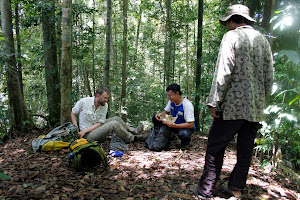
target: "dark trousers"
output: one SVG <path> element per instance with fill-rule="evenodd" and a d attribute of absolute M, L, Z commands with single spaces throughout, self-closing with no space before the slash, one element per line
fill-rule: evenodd
<path fill-rule="evenodd" d="M 247 178 L 252 156 L 254 144 L 254 140 L 257 132 L 260 126 L 258 122 L 250 122 L 246 120 L 223 120 L 222 116 L 217 119 L 215 118 L 212 124 L 209 134 L 205 159 L 205 164 L 203 173 L 198 185 L 198 192 L 202 195 L 208 197 L 212 197 L 212 191 L 219 177 L 222 168 L 224 153 L 226 148 L 229 143 L 233 138 L 236 133 L 238 133 L 237 144 L 237 162 L 232 172 L 231 171 L 230 179 L 228 185 L 231 190 L 243 190 L 246 185 Z"/>
<path fill-rule="evenodd" d="M 181 146 L 185 146 L 189 144 L 190 144 L 191 138 L 191 136 L 194 131 L 194 129 L 192 128 L 189 129 L 185 128 L 173 128 L 167 127 L 169 131 L 174 133 L 177 134 L 178 134 L 178 136 L 181 141 Z M 167 126 L 161 122 L 163 121 L 159 121 L 155 118 L 155 114 L 152 119 L 152 121 L 154 125 L 154 127 L 156 127 Z"/>

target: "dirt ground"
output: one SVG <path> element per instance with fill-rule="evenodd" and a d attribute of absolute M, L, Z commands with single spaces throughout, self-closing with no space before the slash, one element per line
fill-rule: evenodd
<path fill-rule="evenodd" d="M 0 171 L 8 175 L 11 179 L 0 179 L 0 199 L 51 199 L 55 200 L 84 199 L 115 200 L 123 199 L 127 200 L 142 199 L 164 200 L 169 199 L 183 200 L 184 199 L 197 199 L 193 194 L 194 186 L 198 182 L 203 170 L 206 144 L 207 138 L 199 135 L 193 135 L 191 149 L 182 151 L 176 148 L 176 140 L 172 143 L 168 151 L 156 152 L 152 152 L 145 148 L 142 142 L 129 144 L 130 151 L 126 153 L 123 157 L 110 157 L 110 163 L 108 168 L 103 171 L 103 167 L 96 168 L 88 172 L 78 172 L 68 165 L 68 158 L 69 150 L 65 149 L 54 152 L 40 152 L 32 153 L 31 146 L 31 141 L 42 133 L 33 132 L 24 136 L 9 141 L 4 144 L 0 145 Z M 253 162 L 250 170 L 244 199 L 300 199 L 299 186 L 298 184 L 275 172 L 266 173 L 264 169 L 260 169 L 259 163 Z M 222 192 L 219 188 L 220 184 L 226 183 L 230 172 L 234 167 L 236 155 L 233 144 L 226 151 L 222 172 L 214 193 L 214 199 L 235 199 Z M 109 151 L 109 140 L 101 145 L 107 154 Z"/>

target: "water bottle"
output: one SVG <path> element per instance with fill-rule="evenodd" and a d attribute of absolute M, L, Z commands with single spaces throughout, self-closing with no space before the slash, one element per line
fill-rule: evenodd
<path fill-rule="evenodd" d="M 73 164 L 74 156 L 73 157 L 73 152 L 72 152 L 68 154 L 68 164 L 70 168 Z"/>
<path fill-rule="evenodd" d="M 72 152 L 68 154 L 68 158 L 71 159 L 73 159 L 73 152 Z"/>
<path fill-rule="evenodd" d="M 114 157 L 122 157 L 123 156 L 123 152 L 121 151 L 111 151 L 109 155 L 113 156 Z"/>

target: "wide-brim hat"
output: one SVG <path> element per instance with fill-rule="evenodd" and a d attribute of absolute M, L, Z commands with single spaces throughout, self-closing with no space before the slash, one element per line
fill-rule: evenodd
<path fill-rule="evenodd" d="M 245 18 L 251 22 L 255 22 L 256 21 L 252 18 L 251 18 L 249 14 L 250 12 L 248 7 L 244 5 L 240 4 L 236 4 L 228 7 L 226 11 L 226 16 L 219 19 L 220 23 L 223 25 L 225 25 L 227 20 L 229 20 L 231 16 L 235 15 L 239 15 Z"/>

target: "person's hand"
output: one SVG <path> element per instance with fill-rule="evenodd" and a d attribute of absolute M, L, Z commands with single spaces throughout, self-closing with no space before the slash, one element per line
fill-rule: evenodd
<path fill-rule="evenodd" d="M 209 107 L 210 112 L 212 117 L 215 118 L 219 118 L 219 115 L 217 115 L 217 111 L 215 107 Z"/>
<path fill-rule="evenodd" d="M 163 121 L 160 119 L 161 115 L 160 113 L 159 113 L 155 115 L 155 118 L 159 121 Z"/>
<path fill-rule="evenodd" d="M 78 135 L 81 139 L 86 133 L 85 131 L 80 131 L 78 134 Z"/>
<path fill-rule="evenodd" d="M 167 126 L 172 128 L 176 128 L 176 124 L 174 123 L 170 123 L 166 121 L 163 121 L 162 120 L 163 124 L 167 125 Z"/>

